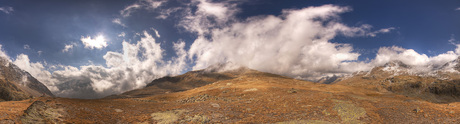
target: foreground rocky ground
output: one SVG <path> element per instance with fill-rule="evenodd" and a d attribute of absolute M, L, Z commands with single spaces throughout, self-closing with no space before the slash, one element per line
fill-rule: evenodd
<path fill-rule="evenodd" d="M 382 91 L 337 84 L 333 85 L 321 84 L 298 80 L 271 74 L 254 71 L 248 71 L 241 75 L 230 79 L 222 80 L 192 89 L 180 92 L 167 92 L 145 97 L 137 98 L 96 99 L 90 100 L 43 97 L 20 101 L 14 101 L 0 102 L 0 123 L 35 123 L 40 122 L 53 123 L 158 123 L 162 124 L 173 123 L 460 123 L 460 102 L 434 103 L 419 98 L 396 94 L 388 91 Z"/>

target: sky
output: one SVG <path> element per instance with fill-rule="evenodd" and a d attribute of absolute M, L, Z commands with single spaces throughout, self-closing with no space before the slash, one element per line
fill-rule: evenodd
<path fill-rule="evenodd" d="M 353 0 L 220 0 L 42 0 L 0 0 L 0 56 L 8 59 L 22 69 L 27 71 L 43 83 L 57 96 L 75 98 L 98 98 L 143 87 L 154 79 L 169 75 L 178 75 L 193 70 L 203 69 L 213 64 L 230 62 L 257 70 L 313 81 L 325 76 L 346 75 L 358 71 L 367 71 L 376 66 L 381 66 L 391 61 L 397 60 L 413 66 L 434 68 L 456 59 L 460 53 L 460 1 L 456 0 L 435 1 L 431 0 L 389 0 L 383 1 Z"/>

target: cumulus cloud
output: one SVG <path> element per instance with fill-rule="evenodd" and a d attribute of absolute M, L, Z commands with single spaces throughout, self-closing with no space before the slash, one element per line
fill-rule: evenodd
<path fill-rule="evenodd" d="M 47 85 L 56 96 L 79 98 L 98 98 L 142 87 L 154 79 L 169 75 L 176 75 L 182 73 L 189 66 L 193 65 L 193 70 L 202 69 L 217 63 L 231 62 L 257 70 L 310 80 L 315 80 L 324 76 L 347 74 L 357 71 L 366 71 L 375 66 L 380 66 L 391 61 L 398 60 L 410 65 L 420 67 L 437 67 L 456 58 L 460 53 L 460 44 L 456 50 L 433 56 L 429 56 L 417 52 L 413 50 L 395 46 L 389 47 L 383 47 L 379 49 L 375 59 L 364 62 L 358 60 L 360 53 L 354 52 L 353 46 L 349 44 L 331 42 L 336 36 L 357 37 L 374 37 L 383 33 L 388 33 L 396 29 L 392 27 L 374 30 L 372 26 L 367 24 L 355 26 L 349 26 L 341 22 L 340 14 L 351 11 L 351 8 L 333 5 L 327 5 L 297 9 L 283 10 L 281 15 L 267 15 L 251 17 L 246 19 L 238 19 L 234 16 L 240 11 L 236 4 L 226 1 L 217 3 L 205 0 L 192 0 L 188 8 L 182 8 L 185 16 L 180 21 L 178 25 L 190 32 L 195 33 L 197 37 L 190 46 L 189 50 L 185 50 L 186 46 L 185 42 L 180 40 L 172 44 L 176 54 L 171 58 L 164 58 L 164 50 L 154 36 L 161 37 L 156 29 L 150 28 L 156 33 L 150 34 L 146 31 L 135 34 L 141 38 L 136 42 L 122 41 L 122 51 L 109 51 L 103 57 L 106 65 L 97 65 L 90 62 L 86 65 L 78 67 L 63 65 L 48 65 L 44 62 L 30 62 L 27 55 L 20 54 L 14 62 L 18 64 L 22 64 L 22 68 Z M 124 17 L 128 17 L 133 11 L 142 8 L 149 9 L 161 7 L 163 1 L 142 0 L 132 5 L 128 6 L 120 12 Z M 85 47 L 91 49 L 101 49 L 107 46 L 107 42 L 99 37 L 94 38 L 82 36 L 81 40 Z M 123 31 L 118 37 L 123 37 L 126 35 Z M 0 56 L 8 56 L 0 50 Z"/>
<path fill-rule="evenodd" d="M 95 38 L 94 39 L 89 36 L 85 37 L 82 36 L 81 39 L 80 39 L 85 46 L 85 48 L 94 49 L 94 48 L 98 49 L 102 49 L 103 48 L 108 46 L 106 45 L 108 45 L 106 40 L 105 40 L 104 36 L 100 35 Z"/>
<path fill-rule="evenodd" d="M 14 10 L 13 7 L 5 6 L 4 7 L 0 7 L 0 11 L 1 11 L 7 14 L 11 14 Z"/>
<path fill-rule="evenodd" d="M 53 83 L 55 82 L 54 80 L 49 77 L 51 77 L 51 73 L 45 70 L 45 65 L 39 62 L 30 62 L 30 60 L 28 56 L 24 54 L 19 54 L 13 62 L 13 64 L 17 65 L 20 68 L 28 72 L 38 80 L 44 84 L 46 86 L 52 91 L 56 91 L 57 89 L 54 85 Z M 45 62 L 44 62 L 45 64 L 47 63 Z"/>
<path fill-rule="evenodd" d="M 395 28 L 388 28 L 375 31 L 371 31 L 372 26 L 366 24 L 356 27 L 350 27 L 340 22 L 339 14 L 352 10 L 348 7 L 343 7 L 332 5 L 327 5 L 298 9 L 284 10 L 280 16 L 275 16 L 271 15 L 252 17 L 242 21 L 237 21 L 233 16 L 239 11 L 233 4 L 211 3 L 204 0 L 199 0 L 197 4 L 198 8 L 196 12 L 189 12 L 188 17 L 183 20 L 180 25 L 189 31 L 196 33 L 198 37 L 191 46 L 188 52 L 189 58 L 194 60 L 195 64 L 194 69 L 202 69 L 214 64 L 230 61 L 239 64 L 258 70 L 295 77 L 314 79 L 325 75 L 349 73 L 362 70 L 367 70 L 371 68 L 370 66 L 360 66 L 365 62 L 358 62 L 359 53 L 353 52 L 353 47 L 349 44 L 333 43 L 329 41 L 338 35 L 351 37 L 362 36 L 374 36 L 379 33 L 386 33 Z"/>
<path fill-rule="evenodd" d="M 428 73 L 434 70 L 438 69 L 448 63 L 458 58 L 460 54 L 460 45 L 456 45 L 456 48 L 457 47 L 455 51 L 448 51 L 445 53 L 440 54 L 435 56 L 428 56 L 424 54 L 419 53 L 412 49 L 407 49 L 400 47 L 396 46 L 388 47 L 381 47 L 378 52 L 374 60 L 367 64 L 372 67 L 377 66 L 381 66 L 389 62 L 394 61 L 400 61 L 406 64 L 411 66 L 413 71 L 417 73 Z"/>
<path fill-rule="evenodd" d="M 28 55 L 22 54 L 18 55 L 13 62 L 22 69 L 27 71 L 33 76 L 43 83 L 56 95 L 61 97 L 82 98 L 100 98 L 108 95 L 120 93 L 125 91 L 143 87 L 148 83 L 155 79 L 168 75 L 176 75 L 181 73 L 187 68 L 187 53 L 184 49 L 185 45 L 185 41 L 178 41 L 173 44 L 173 48 L 176 52 L 176 56 L 167 61 L 164 60 L 163 55 L 164 55 L 163 50 L 153 37 L 145 31 L 144 31 L 140 40 L 135 43 L 131 43 L 124 41 L 122 44 L 122 52 L 108 51 L 103 57 L 106 62 L 106 66 L 97 65 L 90 63 L 88 65 L 77 67 L 62 65 L 49 65 L 45 62 L 30 62 Z M 0 56 L 7 58 L 9 58 L 2 49 L 0 52 Z"/>
<path fill-rule="evenodd" d="M 348 37 L 374 37 L 380 34 L 389 33 L 397 28 L 391 27 L 376 30 L 372 30 L 372 25 L 366 24 L 354 27 L 348 26 L 340 21 L 340 14 L 351 11 L 351 8 L 332 5 L 327 5 L 297 9 L 283 10 L 280 16 L 269 15 L 252 17 L 244 20 L 235 19 L 234 15 L 239 11 L 234 4 L 212 3 L 205 0 L 196 0 L 195 3 L 198 8 L 195 12 L 189 10 L 186 18 L 180 22 L 180 26 L 191 32 L 196 33 L 198 37 L 191 46 L 188 52 L 188 59 L 194 61 L 193 69 L 202 69 L 214 64 L 219 63 L 231 62 L 246 66 L 257 70 L 279 74 L 309 80 L 315 80 L 324 76 L 348 74 L 358 71 L 367 71 L 376 66 L 381 66 L 392 61 L 400 61 L 414 67 L 415 71 L 422 72 L 427 72 L 440 67 L 458 58 L 460 54 L 460 47 L 452 35 L 449 42 L 458 47 L 454 51 L 450 51 L 434 56 L 429 56 L 419 53 L 412 49 L 407 49 L 396 46 L 388 47 L 381 47 L 373 60 L 363 61 L 357 61 L 361 53 L 354 52 L 353 48 L 350 44 L 336 43 L 331 42 L 332 39 L 340 35 Z"/>
<path fill-rule="evenodd" d="M 185 43 L 181 41 L 174 44 L 174 48 L 176 51 L 178 56 L 169 61 L 163 61 L 163 51 L 164 51 L 151 35 L 144 31 L 143 36 L 137 43 L 133 44 L 127 42 L 123 42 L 123 52 L 118 52 L 108 51 L 103 57 L 106 61 L 107 67 L 94 65 L 82 66 L 79 69 L 75 67 L 65 66 L 62 70 L 54 71 L 52 77 L 63 84 L 78 82 L 80 82 L 77 88 L 72 88 L 64 90 L 61 90 L 56 94 L 69 97 L 74 97 L 82 94 L 82 91 L 90 91 L 93 93 L 98 94 L 94 97 L 100 97 L 142 87 L 154 79 L 167 75 L 173 75 L 181 73 L 186 68 L 185 60 L 186 53 L 184 49 Z M 63 86 L 61 87 L 65 88 L 67 87 Z"/>
<path fill-rule="evenodd" d="M 152 10 L 157 8 L 161 6 L 164 2 L 167 2 L 164 0 L 140 0 L 133 4 L 126 7 L 122 10 L 121 9 L 120 14 L 124 17 L 129 17 L 133 11 L 143 8 Z"/>
<path fill-rule="evenodd" d="M 61 51 L 64 52 L 68 52 L 76 46 L 78 45 L 75 43 L 70 43 L 72 44 L 67 44 L 65 45 L 63 50 Z"/>

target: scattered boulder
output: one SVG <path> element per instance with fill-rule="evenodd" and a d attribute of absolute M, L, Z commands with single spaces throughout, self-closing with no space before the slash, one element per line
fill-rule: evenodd
<path fill-rule="evenodd" d="M 115 111 L 119 113 L 124 111 L 121 109 L 114 109 Z"/>
<path fill-rule="evenodd" d="M 220 108 L 220 105 L 216 103 L 211 103 L 211 106 L 216 108 Z"/>
<path fill-rule="evenodd" d="M 423 111 L 418 107 L 412 111 L 416 112 L 414 113 L 418 113 Z"/>
<path fill-rule="evenodd" d="M 287 91 L 289 93 L 297 93 L 297 89 L 292 88 Z"/>

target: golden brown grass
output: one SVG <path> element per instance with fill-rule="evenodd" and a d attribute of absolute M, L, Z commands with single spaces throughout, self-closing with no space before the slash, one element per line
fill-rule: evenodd
<path fill-rule="evenodd" d="M 50 101 L 47 104 L 55 108 L 63 108 L 66 112 L 63 123 L 181 123 L 186 122 L 191 123 L 274 123 L 278 122 L 289 123 L 301 123 L 305 122 L 312 123 L 390 123 L 458 123 L 460 119 L 460 103 L 438 104 L 389 92 L 380 92 L 376 90 L 340 85 L 329 85 L 313 83 L 260 72 L 253 71 L 229 80 L 221 80 L 211 84 L 181 92 L 174 92 L 139 98 L 86 100 L 59 98 L 41 98 L 36 100 Z M 9 120 L 18 117 L 30 104 L 27 100 L 17 102 L 0 102 L 0 112 L 6 111 L 3 105 L 16 108 L 9 115 Z M 116 108 L 122 110 L 117 112 Z"/>

